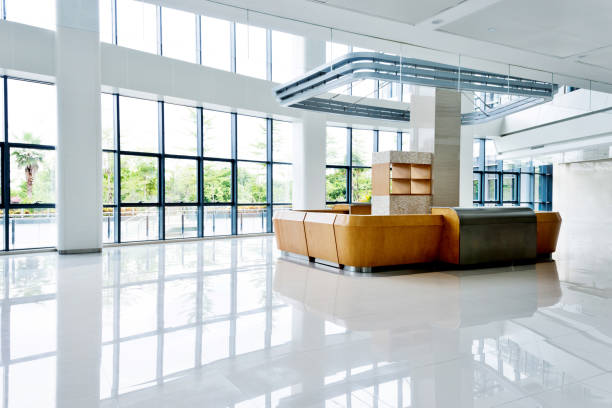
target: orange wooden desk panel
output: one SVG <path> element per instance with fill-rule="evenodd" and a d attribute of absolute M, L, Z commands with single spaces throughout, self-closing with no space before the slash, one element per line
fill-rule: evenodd
<path fill-rule="evenodd" d="M 555 252 L 561 225 L 562 220 L 560 214 L 557 212 L 536 212 L 537 222 L 537 254 L 547 254 Z"/>
<path fill-rule="evenodd" d="M 441 239 L 438 259 L 443 262 L 455 264 L 459 264 L 459 219 L 456 213 L 452 208 L 431 208 L 432 214 L 436 214 L 442 216 L 444 220 L 444 226 Z"/>
<path fill-rule="evenodd" d="M 436 260 L 443 223 L 443 216 L 429 215 L 356 216 L 337 215 L 334 225 L 338 254 L 338 264 L 360 267 L 367 267 L 432 262 Z"/>
<path fill-rule="evenodd" d="M 306 212 L 288 211 L 281 211 L 275 214 L 273 221 L 277 239 L 277 246 L 279 250 L 286 251 L 306 256 L 308 256 L 304 224 L 304 220 L 306 216 Z"/>
<path fill-rule="evenodd" d="M 307 212 L 304 222 L 305 233 L 309 256 L 333 262 L 338 263 L 336 239 L 334 232 L 334 221 L 338 215 L 331 213 L 315 213 Z"/>

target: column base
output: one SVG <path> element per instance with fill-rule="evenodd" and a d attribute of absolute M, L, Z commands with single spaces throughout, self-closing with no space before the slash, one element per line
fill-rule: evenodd
<path fill-rule="evenodd" d="M 102 248 L 85 248 L 87 249 L 82 249 L 62 250 L 58 250 L 58 253 L 61 255 L 85 254 L 92 253 L 100 253 L 102 252 Z"/>

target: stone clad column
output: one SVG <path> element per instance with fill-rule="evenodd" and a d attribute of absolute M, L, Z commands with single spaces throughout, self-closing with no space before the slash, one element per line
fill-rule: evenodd
<path fill-rule="evenodd" d="M 100 49 L 98 19 L 98 0 L 56 0 L 57 17 L 56 50 L 55 54 L 58 121 L 57 167 L 57 197 L 58 251 L 62 254 L 100 251 L 102 246 L 102 172 L 100 94 Z"/>
<path fill-rule="evenodd" d="M 455 90 L 436 89 L 435 104 L 435 120 L 433 174 L 433 206 L 444 207 L 450 207 L 459 206 L 460 188 L 460 151 L 461 129 L 461 93 Z"/>

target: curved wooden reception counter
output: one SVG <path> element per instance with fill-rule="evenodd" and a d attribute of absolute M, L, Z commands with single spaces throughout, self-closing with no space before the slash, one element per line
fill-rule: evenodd
<path fill-rule="evenodd" d="M 536 213 L 526 208 L 481 208 L 477 209 L 435 208 L 427 215 L 399 215 L 379 216 L 340 214 L 336 212 L 286 211 L 278 212 L 273 219 L 278 248 L 283 251 L 306 256 L 312 261 L 316 259 L 364 270 L 374 267 L 434 262 L 439 261 L 460 265 L 528 260 L 555 252 L 561 221 L 559 213 Z"/>

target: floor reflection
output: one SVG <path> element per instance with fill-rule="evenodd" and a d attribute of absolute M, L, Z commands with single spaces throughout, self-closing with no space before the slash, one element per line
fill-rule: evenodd
<path fill-rule="evenodd" d="M 348 276 L 279 257 L 272 236 L 106 249 L 100 256 L 59 257 L 55 254 L 15 255 L 0 258 L 1 317 L 2 407 L 241 407 L 374 407 L 609 406 L 612 402 L 612 286 L 605 270 L 593 267 L 581 244 L 580 251 L 558 254 L 556 262 L 465 271 L 443 271 L 390 276 Z M 583 265 L 578 273 L 567 265 Z"/>

